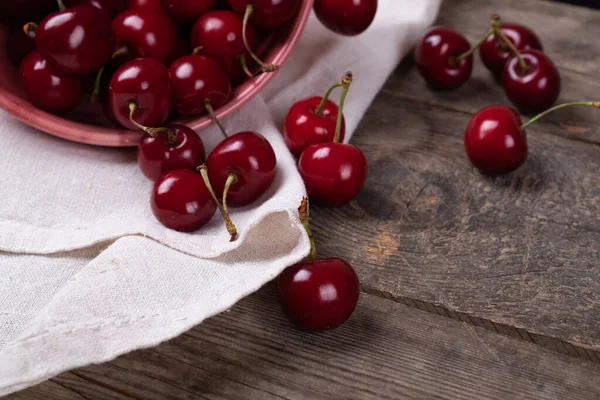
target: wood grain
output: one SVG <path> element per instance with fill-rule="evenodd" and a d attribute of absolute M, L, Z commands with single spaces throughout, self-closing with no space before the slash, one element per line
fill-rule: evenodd
<path fill-rule="evenodd" d="M 109 363 L 77 370 L 77 375 L 87 380 L 90 387 L 96 387 L 95 382 L 123 393 L 135 393 L 141 399 L 392 399 L 563 399 L 578 400 L 597 399 L 600 395 L 600 365 L 558 354 L 520 340 L 498 335 L 482 328 L 440 317 L 370 295 L 362 295 L 358 309 L 349 322 L 340 329 L 322 334 L 303 333 L 290 326 L 279 310 L 272 285 L 242 301 L 229 312 L 217 316 L 179 337 L 152 349 L 130 353 Z M 7 399 L 46 400 L 41 394 L 52 390 L 54 383 L 48 382 Z M 78 390 L 88 400 L 116 398 L 99 391 L 85 391 L 78 383 Z"/>

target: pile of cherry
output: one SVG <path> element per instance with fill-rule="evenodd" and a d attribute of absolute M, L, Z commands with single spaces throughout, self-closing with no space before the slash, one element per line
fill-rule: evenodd
<path fill-rule="evenodd" d="M 277 163 L 275 152 L 268 141 L 259 132 L 243 131 L 229 136 L 214 113 L 230 99 L 233 85 L 261 74 L 275 71 L 279 66 L 263 63 L 256 53 L 260 42 L 292 19 L 298 10 L 301 0 L 195 0 L 128 0 L 127 8 L 124 0 L 20 0 L 0 5 L 0 17 L 10 17 L 20 12 L 19 3 L 28 3 L 27 15 L 47 14 L 55 1 L 60 10 L 45 16 L 39 23 L 29 21 L 8 40 L 8 49 L 14 62 L 20 63 L 19 75 L 29 101 L 46 111 L 60 113 L 75 109 L 88 90 L 92 101 L 99 101 L 108 120 L 124 127 L 144 131 L 137 152 L 138 164 L 145 176 L 154 182 L 151 198 L 152 213 L 167 228 L 183 232 L 197 231 L 208 223 L 219 209 L 232 242 L 237 236 L 237 229 L 229 214 L 229 208 L 246 206 L 258 200 L 274 182 Z M 311 97 L 293 104 L 285 120 L 284 139 L 291 152 L 298 157 L 298 169 L 312 200 L 321 204 L 335 206 L 347 203 L 358 195 L 367 178 L 367 161 L 361 150 L 343 142 L 345 131 L 343 105 L 352 81 L 352 75 L 349 71 L 321 97 Z M 308 220 L 308 201 L 305 197 L 299 209 L 299 216 L 310 238 L 312 257 L 285 270 L 278 279 L 280 304 L 291 320 L 303 329 L 320 331 L 337 327 L 348 319 L 358 303 L 359 280 L 352 266 L 340 258 L 318 259 Z M 377 0 L 315 0 L 315 14 L 323 24 L 340 35 L 357 35 L 369 27 L 377 11 Z M 187 126 L 169 121 L 172 116 L 194 116 L 208 114 L 225 137 L 207 156 L 200 136 Z M 338 105 L 328 99 L 335 88 L 342 88 Z"/>
<path fill-rule="evenodd" d="M 421 75 L 433 89 L 455 89 L 466 83 L 472 74 L 473 66 L 473 53 L 478 50 L 481 59 L 496 81 L 501 84 L 507 97 L 522 114 L 542 113 L 523 124 L 517 110 L 501 105 L 489 106 L 476 113 L 467 126 L 464 138 L 465 150 L 472 164 L 483 174 L 494 175 L 509 173 L 520 167 L 527 160 L 528 148 L 525 129 L 547 114 L 563 107 L 578 105 L 598 107 L 600 103 L 587 101 L 562 104 L 550 109 L 558 99 L 561 89 L 561 78 L 558 70 L 548 55 L 542 51 L 542 45 L 537 35 L 528 27 L 512 23 L 501 23 L 498 15 L 492 15 L 490 28 L 474 46 L 461 34 L 449 28 L 440 26 L 431 28 L 417 45 L 415 51 L 415 62 Z"/>

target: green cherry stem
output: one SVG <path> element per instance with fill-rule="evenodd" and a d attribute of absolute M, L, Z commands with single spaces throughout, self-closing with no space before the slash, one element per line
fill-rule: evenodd
<path fill-rule="evenodd" d="M 265 63 L 254 53 L 247 40 L 247 36 L 248 22 L 254 11 L 254 5 L 249 4 L 246 8 L 243 20 L 243 27 L 242 38 L 247 51 L 254 60 L 261 68 L 261 73 L 266 72 L 274 72 L 278 70 L 279 66 L 275 64 L 269 64 Z"/>
<path fill-rule="evenodd" d="M 252 73 L 249 68 L 247 64 L 246 55 L 244 54 L 240 54 L 239 57 L 239 61 L 242 69 L 245 74 L 250 78 L 256 77 L 254 76 L 256 75 Z"/>
<path fill-rule="evenodd" d="M 324 109 L 327 101 L 333 90 L 337 88 L 342 86 L 342 83 L 343 82 L 339 81 L 329 87 L 324 96 L 323 96 L 321 101 L 315 112 L 316 116 L 323 116 Z"/>
<path fill-rule="evenodd" d="M 64 4 L 63 0 L 57 0 L 57 2 L 59 9 L 61 12 L 66 10 L 67 9 Z"/>
<path fill-rule="evenodd" d="M 230 173 L 226 181 L 223 192 L 222 199 L 223 208 L 226 214 L 227 212 L 228 214 L 227 200 L 227 196 L 231 185 L 237 182 L 237 177 L 234 173 Z"/>
<path fill-rule="evenodd" d="M 298 209 L 299 219 L 307 233 L 309 239 L 310 245 L 310 257 L 311 261 L 315 261 L 317 258 L 317 254 L 315 242 L 309 222 L 309 206 L 307 197 L 303 197 L 300 205 Z"/>
<path fill-rule="evenodd" d="M 519 65 L 523 72 L 528 72 L 529 68 L 526 63 L 519 51 L 515 46 L 511 40 L 505 35 L 500 26 L 500 17 L 496 14 L 491 15 L 491 23 L 494 35 L 500 38 L 504 43 L 518 59 Z"/>
<path fill-rule="evenodd" d="M 224 127 L 216 115 L 216 114 L 209 100 L 207 98 L 204 102 L 204 106 L 207 112 L 211 118 L 213 122 L 217 125 L 220 131 L 226 140 L 228 136 Z"/>
<path fill-rule="evenodd" d="M 208 168 L 204 164 L 197 168 L 197 171 L 201 173 L 203 179 L 208 190 L 211 195 L 224 219 L 227 230 L 230 235 L 230 242 L 234 241 L 237 237 L 237 230 L 234 224 L 229 217 L 227 209 L 220 203 L 213 190 L 208 175 Z"/>
<path fill-rule="evenodd" d="M 489 38 L 489 36 L 495 33 L 495 30 L 492 26 L 487 32 L 476 44 L 467 51 L 463 53 L 457 57 L 453 58 L 450 59 L 450 63 L 451 65 L 455 65 L 459 62 L 467 58 L 473 54 L 476 50 L 480 48 L 483 43 Z"/>
<path fill-rule="evenodd" d="M 333 142 L 337 144 L 340 140 L 342 123 L 343 119 L 343 111 L 345 100 L 347 94 L 353 79 L 353 76 L 351 72 L 347 72 L 342 78 L 340 82 L 342 88 L 339 101 L 336 128 Z"/>
<path fill-rule="evenodd" d="M 174 145 L 176 142 L 176 136 L 170 129 L 163 127 L 153 128 L 155 127 L 147 127 L 141 124 L 134 120 L 133 116 L 138 107 L 135 102 L 129 102 L 129 111 L 130 109 L 129 119 L 134 126 L 146 133 L 151 137 L 156 138 L 160 132 L 166 132 L 167 136 L 167 143 L 170 145 Z"/>
<path fill-rule="evenodd" d="M 573 106 L 587 106 L 596 108 L 600 108 L 600 101 L 582 101 L 578 102 L 573 102 L 561 104 L 547 110 L 532 118 L 527 122 L 520 126 L 520 130 L 523 131 L 535 123 L 540 119 L 549 114 L 560 109 Z"/>

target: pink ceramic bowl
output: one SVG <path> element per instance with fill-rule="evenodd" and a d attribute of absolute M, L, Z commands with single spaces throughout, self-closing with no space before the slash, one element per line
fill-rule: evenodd
<path fill-rule="evenodd" d="M 6 40 L 8 31 L 7 27 L 0 24 L 0 107 L 18 119 L 31 126 L 55 136 L 69 140 L 88 144 L 117 147 L 136 146 L 141 138 L 142 132 L 122 129 L 109 124 L 102 116 L 101 106 L 93 104 L 84 104 L 67 116 L 59 116 L 48 113 L 35 107 L 26 100 L 19 83 L 16 67 L 9 62 L 6 52 Z M 300 8 L 294 20 L 286 27 L 279 31 L 273 36 L 271 45 L 263 58 L 265 62 L 280 65 L 284 63 L 295 46 L 305 26 L 310 15 L 314 0 L 302 0 Z M 231 100 L 216 112 L 217 116 L 222 119 L 240 108 L 258 94 L 273 77 L 275 73 L 263 74 L 236 87 Z M 212 124 L 211 119 L 207 116 L 177 121 L 198 131 Z"/>

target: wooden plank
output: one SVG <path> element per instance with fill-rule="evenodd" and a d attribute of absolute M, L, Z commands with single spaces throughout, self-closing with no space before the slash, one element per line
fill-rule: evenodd
<path fill-rule="evenodd" d="M 333 209 L 313 207 L 313 225 L 321 255 L 344 255 L 357 268 L 365 291 L 416 305 L 421 310 L 432 304 L 456 313 L 459 320 L 467 320 L 466 316 L 489 321 L 505 334 L 526 339 L 534 334 L 547 339 L 548 346 L 576 356 L 586 354 L 585 348 L 600 351 L 600 231 L 600 111 L 592 109 L 566 109 L 529 130 L 530 154 L 528 162 L 515 173 L 505 177 L 487 178 L 474 171 L 465 156 L 462 139 L 469 118 L 478 108 L 495 103 L 506 103 L 501 88 L 494 83 L 479 61 L 473 79 L 457 91 L 431 92 L 410 63 L 405 62 L 390 79 L 362 122 L 353 140 L 367 155 L 370 169 L 368 182 L 362 194 L 350 205 Z M 585 99 L 600 94 L 598 79 L 590 79 L 600 61 L 600 47 L 593 39 L 600 36 L 600 12 L 539 1 L 508 2 L 497 0 L 474 4 L 473 0 L 444 1 L 440 22 L 465 31 L 472 40 L 485 30 L 488 14 L 495 10 L 511 20 L 522 21 L 539 30 L 546 46 L 561 67 L 566 66 L 563 100 Z M 570 351 L 564 341 L 576 347 Z"/>
<path fill-rule="evenodd" d="M 110 363 L 77 370 L 78 375 L 116 390 L 135 393 L 142 399 L 322 399 L 333 398 L 356 399 L 552 399 L 567 398 L 571 400 L 596 399 L 600 397 L 600 365 L 567 356 L 563 356 L 529 343 L 499 335 L 486 330 L 366 294 L 362 296 L 357 311 L 346 325 L 336 330 L 321 334 L 303 333 L 291 327 L 278 309 L 273 284 L 242 301 L 229 312 L 216 316 L 185 334 L 155 348 L 128 354 Z M 105 399 L 103 393 L 86 392 L 87 400 Z M 54 384 L 45 382 L 33 391 Z"/>

